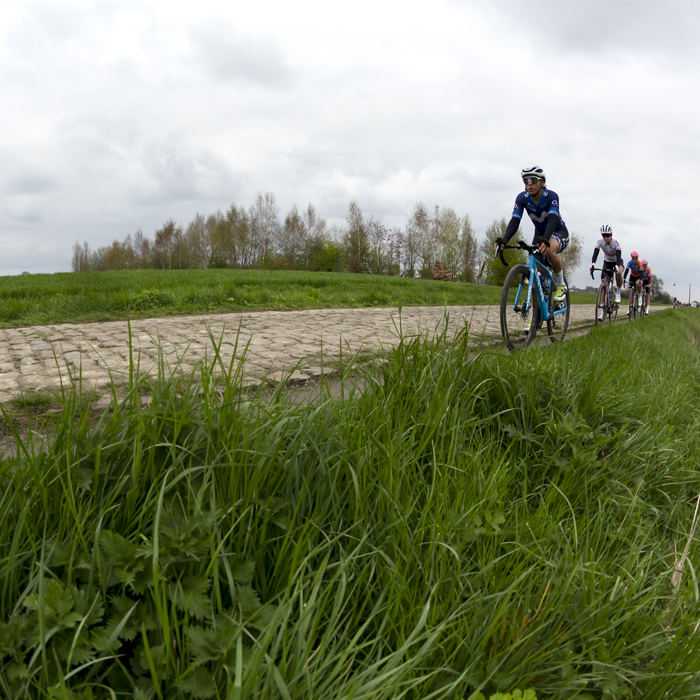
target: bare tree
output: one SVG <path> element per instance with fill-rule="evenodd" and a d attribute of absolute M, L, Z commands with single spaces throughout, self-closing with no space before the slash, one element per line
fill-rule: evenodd
<path fill-rule="evenodd" d="M 73 245 L 72 268 L 72 272 L 81 272 L 90 270 L 90 249 L 86 240 L 82 246 L 77 242 Z"/>
<path fill-rule="evenodd" d="M 170 219 L 159 229 L 155 233 L 154 239 L 154 244 L 157 261 L 157 267 L 164 269 L 172 269 L 172 258 L 174 243 L 174 237 L 177 226 L 174 220 Z"/>
<path fill-rule="evenodd" d="M 396 276 L 401 275 L 401 266 L 403 250 L 405 242 L 405 236 L 403 231 L 398 226 L 391 229 L 388 235 L 386 258 L 386 274 Z"/>
<path fill-rule="evenodd" d="M 356 201 L 352 200 L 350 203 L 346 219 L 347 223 L 347 228 L 344 233 L 343 242 L 345 250 L 348 271 L 355 273 L 365 273 L 369 271 L 369 248 L 367 230 L 361 209 Z"/>
<path fill-rule="evenodd" d="M 408 223 L 403 238 L 402 255 L 403 253 L 403 275 L 411 278 L 415 277 L 419 259 L 419 247 L 418 232 Z"/>
<path fill-rule="evenodd" d="M 144 237 L 142 230 L 138 229 L 135 233 L 133 239 L 134 259 L 134 265 L 139 268 L 149 268 L 151 264 L 151 253 L 152 253 L 150 240 L 146 237 Z"/>
<path fill-rule="evenodd" d="M 469 215 L 467 213 L 462 220 L 461 231 L 461 235 L 459 244 L 460 252 L 460 279 L 467 282 L 475 282 L 480 265 L 479 258 L 478 244 Z"/>
<path fill-rule="evenodd" d="M 459 252 L 461 222 L 454 209 L 436 206 L 431 221 L 431 229 L 433 233 L 433 237 L 438 249 L 436 254 L 439 258 L 444 268 L 450 270 L 455 277 L 459 274 L 460 257 Z"/>
<path fill-rule="evenodd" d="M 185 232 L 185 237 L 189 254 L 189 260 L 192 268 L 207 268 L 211 252 L 211 243 L 206 226 L 206 219 L 204 215 L 197 213 L 192 221 L 189 223 Z"/>
<path fill-rule="evenodd" d="M 297 269 L 305 260 L 305 248 L 306 228 L 302 217 L 299 213 L 295 203 L 291 210 L 286 216 L 280 233 L 278 249 L 283 258 L 286 265 L 292 269 Z"/>
<path fill-rule="evenodd" d="M 432 277 L 432 269 L 436 256 L 437 244 L 434 238 L 434 230 L 431 230 L 431 218 L 425 205 L 421 202 L 416 204 L 413 211 L 409 217 L 407 228 L 407 241 L 409 235 L 416 249 L 418 260 L 414 261 L 414 265 L 420 261 L 420 276 L 428 279 Z"/>
<path fill-rule="evenodd" d="M 308 268 L 311 264 L 314 253 L 322 248 L 327 238 L 326 225 L 326 221 L 318 215 L 313 205 L 310 203 L 302 215 L 302 219 L 304 228 L 304 254 L 305 258 L 304 265 Z"/>
<path fill-rule="evenodd" d="M 264 257 L 273 254 L 273 246 L 277 241 L 280 228 L 279 217 L 279 210 L 274 193 L 266 192 L 265 194 L 259 193 L 249 211 L 249 223 L 251 235 L 252 253 L 252 260 L 250 264 L 259 263 Z"/>
<path fill-rule="evenodd" d="M 388 237 L 388 230 L 382 222 L 371 216 L 365 222 L 367 234 L 369 250 L 369 264 L 370 272 L 374 274 L 384 274 L 386 267 L 385 243 Z"/>

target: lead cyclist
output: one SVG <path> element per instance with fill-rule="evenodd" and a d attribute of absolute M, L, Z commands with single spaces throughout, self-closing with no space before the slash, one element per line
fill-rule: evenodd
<path fill-rule="evenodd" d="M 524 211 L 526 211 L 536 229 L 532 245 L 538 245 L 539 251 L 536 255 L 543 264 L 545 256 L 551 268 L 556 285 L 553 300 L 558 303 L 565 301 L 567 288 L 564 279 L 561 259 L 559 254 L 565 250 L 569 241 L 569 233 L 559 211 L 559 196 L 554 192 L 546 188 L 546 175 L 541 167 L 534 165 L 524 167 L 520 172 L 526 189 L 516 196 L 514 209 L 503 238 L 497 238 L 495 242 L 495 252 L 502 249 L 517 231 Z M 529 330 L 529 324 L 525 331 Z"/>

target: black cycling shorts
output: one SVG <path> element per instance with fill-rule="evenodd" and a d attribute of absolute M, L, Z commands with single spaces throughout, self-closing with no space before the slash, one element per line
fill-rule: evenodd
<path fill-rule="evenodd" d="M 615 262 L 603 261 L 603 268 L 601 274 L 601 280 L 603 280 L 606 275 L 612 277 L 615 272 L 619 266 L 619 263 Z"/>

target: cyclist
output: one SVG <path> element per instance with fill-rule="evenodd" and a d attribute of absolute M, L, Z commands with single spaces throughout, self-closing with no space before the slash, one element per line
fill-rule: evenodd
<path fill-rule="evenodd" d="M 599 252 L 602 248 L 604 255 L 603 270 L 601 274 L 601 280 L 603 280 L 608 276 L 612 276 L 612 272 L 615 271 L 617 285 L 613 290 L 615 293 L 615 303 L 621 303 L 621 294 L 623 266 L 622 259 L 622 250 L 619 241 L 614 237 L 612 228 L 605 223 L 600 229 L 601 237 L 598 241 L 594 250 L 590 270 L 592 275 Z M 604 307 L 605 303 L 604 290 L 599 320 L 603 322 L 605 315 Z"/>
<path fill-rule="evenodd" d="M 624 280 L 626 281 L 628 273 L 630 275 L 629 286 L 630 291 L 634 288 L 636 288 L 637 293 L 641 294 L 642 289 L 641 282 L 641 264 L 637 250 L 631 253 L 631 259 L 627 264 L 624 271 Z M 630 293 L 628 312 L 628 316 L 631 316 L 632 312 L 632 294 Z"/>
<path fill-rule="evenodd" d="M 557 286 L 554 292 L 553 300 L 558 303 L 565 301 L 567 288 L 564 281 L 562 263 L 559 254 L 565 250 L 569 241 L 569 234 L 559 211 L 559 198 L 556 193 L 546 188 L 546 175 L 541 167 L 535 165 L 524 167 L 520 172 L 526 190 L 517 195 L 512 216 L 503 238 L 497 237 L 494 248 L 496 252 L 504 246 L 517 231 L 521 222 L 523 211 L 527 212 L 535 228 L 535 234 L 532 245 L 538 245 L 539 251 L 536 256 L 543 264 L 545 257 L 552 270 L 553 276 Z M 524 332 L 529 331 L 529 323 Z"/>
<path fill-rule="evenodd" d="M 649 311 L 651 287 L 651 282 L 652 272 L 647 260 L 641 260 L 641 276 L 642 284 L 645 294 L 645 305 L 646 307 L 645 312 L 648 316 Z"/>

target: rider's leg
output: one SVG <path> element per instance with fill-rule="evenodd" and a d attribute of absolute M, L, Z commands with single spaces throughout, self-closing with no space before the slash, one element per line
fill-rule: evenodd
<path fill-rule="evenodd" d="M 622 279 L 622 265 L 616 267 L 615 271 L 617 286 L 615 290 L 615 301 L 618 305 L 621 301 Z"/>
<path fill-rule="evenodd" d="M 561 259 L 558 253 L 560 246 L 559 241 L 552 237 L 549 241 L 550 245 L 546 250 L 546 256 L 551 266 L 553 273 L 557 276 L 562 270 L 562 264 Z"/>
<path fill-rule="evenodd" d="M 634 296 L 632 292 L 634 286 L 630 280 L 629 289 L 628 314 L 628 316 L 632 317 L 633 300 Z"/>
<path fill-rule="evenodd" d="M 556 236 L 552 236 L 545 254 L 551 267 L 556 286 L 554 301 L 561 304 L 564 301 L 566 293 L 566 289 L 564 281 L 562 263 L 559 255 L 560 243 Z"/>

